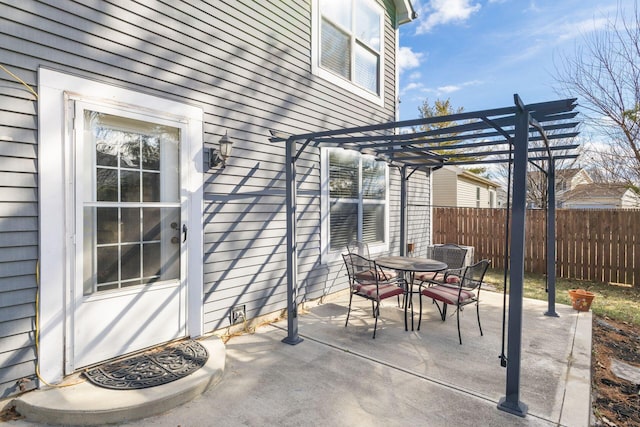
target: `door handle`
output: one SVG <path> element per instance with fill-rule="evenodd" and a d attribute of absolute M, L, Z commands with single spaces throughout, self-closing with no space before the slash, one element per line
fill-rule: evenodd
<path fill-rule="evenodd" d="M 187 232 L 188 230 L 186 224 L 183 224 L 182 228 L 183 236 L 183 243 L 186 242 L 187 238 Z"/>

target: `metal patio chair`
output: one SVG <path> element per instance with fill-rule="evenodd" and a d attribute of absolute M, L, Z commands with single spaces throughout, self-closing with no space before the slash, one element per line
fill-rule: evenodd
<path fill-rule="evenodd" d="M 406 294 L 405 286 L 401 279 L 388 277 L 385 273 L 375 262 L 355 253 L 342 254 L 349 277 L 350 291 L 348 311 L 345 323 L 345 328 L 348 324 L 352 302 L 354 295 L 372 301 L 373 316 L 375 319 L 373 337 L 375 340 L 378 318 L 380 314 L 380 302 L 385 299 Z"/>
<path fill-rule="evenodd" d="M 371 260 L 368 244 L 365 242 L 358 240 L 351 240 L 347 245 L 347 250 L 349 253 L 353 253 L 363 257 L 369 260 Z M 398 273 L 393 270 L 383 269 L 385 276 L 389 278 L 393 278 L 397 277 Z"/>
<path fill-rule="evenodd" d="M 476 306 L 478 324 L 481 337 L 483 333 L 480 321 L 479 308 L 479 296 L 484 277 L 490 262 L 486 259 L 472 265 L 464 268 L 462 274 L 456 271 L 446 271 L 443 282 L 437 282 L 433 280 L 427 281 L 431 286 L 424 287 L 421 284 L 420 295 L 420 312 L 417 330 L 420 330 L 422 315 L 422 297 L 431 298 L 438 308 L 442 321 L 446 321 L 447 306 L 451 305 L 456 307 L 458 335 L 460 344 L 462 344 L 460 328 L 460 313 L 466 305 L 475 304 Z M 449 275 L 460 274 L 460 280 L 455 283 L 447 280 Z M 438 302 L 443 303 L 441 308 Z"/>
<path fill-rule="evenodd" d="M 444 279 L 446 272 L 456 270 L 463 269 L 466 257 L 467 249 L 452 243 L 446 243 L 448 244 L 438 245 L 433 247 L 427 257 L 433 259 L 443 262 L 448 266 L 446 271 L 435 273 L 432 272 L 416 273 L 414 277 L 414 282 L 416 282 L 420 285 L 433 281 L 440 282 L 445 282 Z M 450 275 L 447 279 L 453 282 L 459 280 L 459 276 Z"/>

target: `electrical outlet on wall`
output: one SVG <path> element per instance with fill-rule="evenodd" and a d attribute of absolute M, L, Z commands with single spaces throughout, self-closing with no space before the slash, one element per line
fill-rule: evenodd
<path fill-rule="evenodd" d="M 234 324 L 242 322 L 246 320 L 246 309 L 245 305 L 240 305 L 232 308 L 230 314 L 230 324 Z"/>

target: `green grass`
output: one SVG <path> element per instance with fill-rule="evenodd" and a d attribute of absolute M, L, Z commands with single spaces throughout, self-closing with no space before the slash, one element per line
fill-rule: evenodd
<path fill-rule="evenodd" d="M 627 322 L 636 326 L 640 327 L 640 289 L 599 283 L 557 278 L 556 283 L 556 303 L 571 305 L 571 301 L 567 290 L 580 288 L 594 293 L 595 297 L 590 308 L 595 315 L 605 316 L 618 321 Z M 545 277 L 537 274 L 525 273 L 524 284 L 524 297 L 547 301 L 547 294 L 545 290 Z M 504 274 L 503 270 L 495 270 L 489 269 L 484 280 L 498 289 L 501 293 L 503 289 Z"/>

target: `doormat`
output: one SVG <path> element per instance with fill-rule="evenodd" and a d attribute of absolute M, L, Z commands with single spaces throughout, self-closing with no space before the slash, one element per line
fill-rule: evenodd
<path fill-rule="evenodd" d="M 111 362 L 87 370 L 83 373 L 91 383 L 101 387 L 119 390 L 128 390 L 148 388 L 168 383 L 187 376 L 196 371 L 204 365 L 208 359 L 208 352 L 201 344 L 193 340 L 185 340 L 149 350 L 140 354 Z"/>

